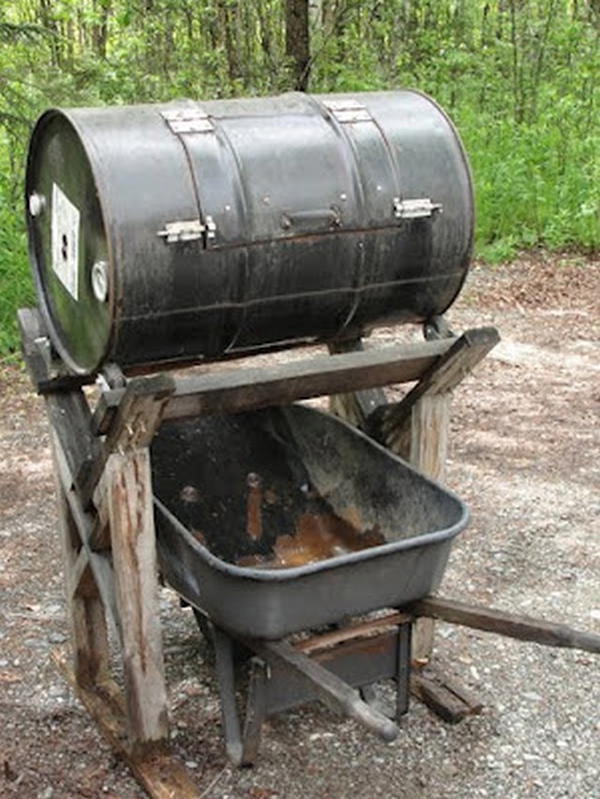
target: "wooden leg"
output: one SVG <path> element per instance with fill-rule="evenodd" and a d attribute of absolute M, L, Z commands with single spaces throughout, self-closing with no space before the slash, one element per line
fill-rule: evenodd
<path fill-rule="evenodd" d="M 419 469 L 433 479 L 440 481 L 445 480 L 448 443 L 448 429 L 451 397 L 449 393 L 424 395 L 413 407 L 411 417 L 411 440 L 410 461 Z"/>
<path fill-rule="evenodd" d="M 448 441 L 448 432 L 451 397 L 450 391 L 438 394 L 423 395 L 414 405 L 411 412 L 411 428 L 410 461 L 414 466 L 433 479 L 443 482 L 445 478 Z M 418 662 L 427 662 L 432 654 L 434 634 L 434 622 L 430 619 L 418 619 L 414 626 L 413 637 L 413 658 Z"/>
<path fill-rule="evenodd" d="M 77 683 L 82 686 L 91 687 L 107 679 L 109 672 L 109 654 L 106 621 L 104 609 L 95 580 L 87 564 L 80 565 L 85 558 L 85 553 L 81 548 L 81 541 L 62 486 L 58 486 L 59 517 L 62 535 L 65 572 L 64 576 L 70 621 L 74 661 L 74 673 Z"/>
<path fill-rule="evenodd" d="M 138 748 L 168 738 L 168 717 L 159 611 L 155 537 L 149 451 L 145 446 L 110 455 L 106 466 L 105 475 L 118 609 L 121 622 L 123 642 L 123 658 L 130 743 Z"/>
<path fill-rule="evenodd" d="M 375 409 L 386 402 L 385 394 L 382 388 L 374 388 L 330 396 L 329 401 L 330 412 L 358 428 L 367 431 L 367 420 Z M 364 351 L 364 346 L 361 338 L 357 338 L 340 342 L 332 342 L 329 346 L 329 352 L 333 354 Z"/>

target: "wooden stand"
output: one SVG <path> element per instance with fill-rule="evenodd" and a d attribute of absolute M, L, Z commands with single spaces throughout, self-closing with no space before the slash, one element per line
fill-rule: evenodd
<path fill-rule="evenodd" d="M 344 352 L 268 368 L 215 372 L 198 377 L 174 377 L 164 374 L 125 380 L 116 367 L 106 368 L 109 385 L 92 412 L 80 385 L 86 380 L 66 376 L 48 355 L 47 337 L 36 311 L 24 310 L 19 313 L 25 359 L 36 387 L 45 398 L 52 435 L 64 556 L 64 576 L 72 633 L 72 662 L 58 654 L 55 661 L 109 741 L 126 762 L 151 797 L 199 797 L 199 792 L 182 763 L 170 752 L 167 705 L 160 623 L 149 445 L 162 419 L 183 418 L 213 412 L 232 413 L 323 395 L 346 394 L 349 400 L 337 400 L 338 410 L 353 407 L 354 421 L 434 477 L 443 478 L 450 392 L 499 339 L 495 329 L 474 330 L 460 336 L 366 352 L 358 342 L 344 347 Z M 354 717 L 386 734 L 391 731 L 348 686 L 323 668 L 284 643 L 246 642 L 264 664 L 282 664 L 311 678 L 320 698 L 327 697 Z M 460 615 L 438 599 L 416 604 L 409 617 L 444 618 L 485 629 L 485 613 Z M 123 695 L 110 675 L 107 618 L 116 630 L 122 659 L 125 688 Z M 426 675 L 416 675 L 412 682 L 413 691 L 440 712 L 445 700 Z M 380 386 L 418 380 L 400 404 L 386 405 Z M 233 758 L 242 763 L 255 751 L 261 706 L 259 702 L 242 750 Z M 418 658 L 427 659 L 431 651 L 431 625 L 418 647 Z M 598 646 L 599 636 L 570 637 L 571 645 Z M 462 707 L 474 712 L 479 705 L 462 694 Z M 495 631 L 515 635 L 515 626 L 499 625 L 495 619 Z M 221 679 L 229 668 L 221 647 Z"/>

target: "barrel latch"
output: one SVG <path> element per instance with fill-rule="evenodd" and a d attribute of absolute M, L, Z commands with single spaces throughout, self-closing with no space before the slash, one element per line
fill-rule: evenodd
<path fill-rule="evenodd" d="M 364 122 L 374 122 L 372 115 L 364 104 L 357 100 L 348 98 L 343 98 L 337 99 L 325 99 L 323 103 L 335 119 L 341 124 Z"/>
<path fill-rule="evenodd" d="M 394 216 L 399 219 L 413 219 L 430 217 L 437 213 L 442 213 L 442 203 L 433 203 L 430 198 L 401 199 L 398 197 L 393 198 L 393 206 Z"/>
<path fill-rule="evenodd" d="M 200 107 L 191 107 L 193 108 L 173 109 L 169 109 L 161 112 L 161 115 L 172 132 L 178 135 L 185 134 L 206 133 L 214 131 L 214 125 L 207 112 Z"/>
<path fill-rule="evenodd" d="M 203 223 L 200 219 L 184 220 L 175 221 L 166 223 L 162 230 L 157 231 L 157 235 L 163 238 L 167 244 L 193 241 L 203 239 L 206 245 L 208 241 L 215 239 L 217 229 L 216 224 L 211 216 L 206 216 L 206 221 Z"/>

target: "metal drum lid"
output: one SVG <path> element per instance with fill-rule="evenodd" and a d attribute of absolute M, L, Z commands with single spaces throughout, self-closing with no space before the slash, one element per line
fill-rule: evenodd
<path fill-rule="evenodd" d="M 88 157 L 71 122 L 60 111 L 52 111 L 42 116 L 33 134 L 35 145 L 30 148 L 26 190 L 30 251 L 41 309 L 52 336 L 53 342 L 64 362 L 75 372 L 85 373 L 94 369 L 102 360 L 108 348 L 115 297 L 114 277 L 111 273 L 109 251 L 102 212 Z"/>

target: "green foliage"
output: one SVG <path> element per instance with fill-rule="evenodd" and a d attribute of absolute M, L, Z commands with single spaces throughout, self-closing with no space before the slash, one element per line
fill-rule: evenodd
<path fill-rule="evenodd" d="M 0 178 L 0 195 L 2 199 L 0 203 L 0 354 L 15 349 L 17 345 L 15 319 L 16 308 L 25 303 L 30 303 L 34 300 L 27 254 L 27 247 L 23 221 L 24 214 L 20 196 L 11 199 L 4 179 Z M 0 175 L 4 177 L 6 173 L 6 163 L 3 157 L 0 161 Z M 0 152 L 5 152 L 6 146 Z"/>
<path fill-rule="evenodd" d="M 418 87 L 436 98 L 455 120 L 472 162 L 477 194 L 477 253 L 493 261 L 507 260 L 520 248 L 540 247 L 597 250 L 600 246 L 600 11 L 597 3 L 586 0 L 315 0 L 311 5 L 311 90 L 356 92 L 406 86 Z M 206 98 L 285 91 L 294 85 L 285 41 L 285 0 L 16 0 L 10 3 L 0 1 L 0 353 L 16 345 L 14 314 L 17 305 L 32 301 L 21 197 L 25 151 L 30 125 L 47 105 L 119 104 L 165 100 L 184 96 Z"/>

